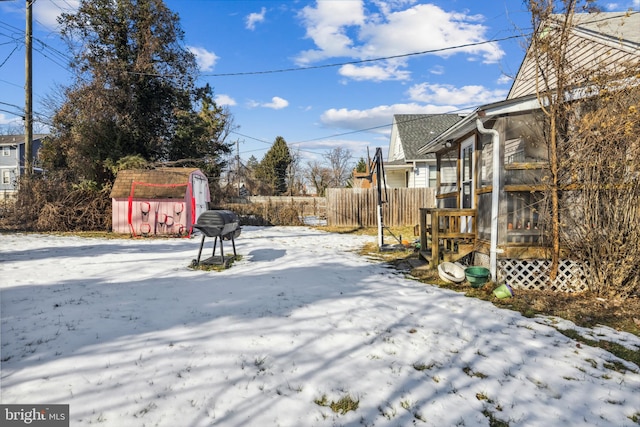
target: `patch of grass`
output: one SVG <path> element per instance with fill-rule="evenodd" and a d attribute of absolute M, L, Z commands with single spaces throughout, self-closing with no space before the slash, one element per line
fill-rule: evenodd
<path fill-rule="evenodd" d="M 588 339 L 582 336 L 575 329 L 568 329 L 564 330 L 558 329 L 558 331 L 564 335 L 581 343 L 594 347 L 601 348 L 613 354 L 621 359 L 631 362 L 640 367 L 640 352 L 629 349 L 617 343 L 604 340 L 596 341 Z M 604 367 L 617 372 L 624 373 L 629 370 L 625 365 L 618 361 L 610 361 L 604 364 Z M 597 363 L 591 359 L 587 359 L 595 369 L 597 367 Z"/>
<path fill-rule="evenodd" d="M 348 227 L 326 226 L 320 226 L 315 228 L 325 231 L 334 233 L 345 234 L 363 235 L 376 236 L 378 232 L 378 227 Z M 383 229 L 383 236 L 385 241 L 389 243 L 396 243 L 391 233 L 400 239 L 401 235 L 403 240 L 411 241 L 417 238 L 414 234 L 414 226 L 404 226 L 402 227 L 390 227 Z"/>
<path fill-rule="evenodd" d="M 415 370 L 420 371 L 429 370 L 433 368 L 433 367 L 437 365 L 434 363 L 426 364 L 421 362 L 417 362 L 412 365 Z"/>
<path fill-rule="evenodd" d="M 632 414 L 633 415 L 626 417 L 629 419 L 633 422 L 636 423 L 640 424 L 640 412 L 636 412 L 638 413 Z"/>
<path fill-rule="evenodd" d="M 333 412 L 338 413 L 343 415 L 350 411 L 356 411 L 359 406 L 359 400 L 354 400 L 351 396 L 347 394 L 342 397 L 337 401 L 333 401 L 329 402 L 327 396 L 323 394 L 320 398 L 313 400 L 317 405 L 325 407 L 329 407 Z"/>
<path fill-rule="evenodd" d="M 597 369 L 598 365 L 596 361 L 593 359 L 589 358 L 585 360 L 588 362 L 589 362 L 592 367 L 592 368 Z"/>
<path fill-rule="evenodd" d="M 467 366 L 463 368 L 463 372 L 467 375 L 471 377 L 476 377 L 482 379 L 484 379 L 488 377 L 487 375 L 480 372 L 473 371 L 470 366 Z"/>
<path fill-rule="evenodd" d="M 194 270 L 207 271 L 219 271 L 217 272 L 223 271 L 231 267 L 235 261 L 239 261 L 243 258 L 240 254 L 232 257 L 225 257 L 225 264 L 197 264 L 195 258 L 188 267 Z"/>
<path fill-rule="evenodd" d="M 505 421 L 499 419 L 494 416 L 492 412 L 491 412 L 487 409 L 486 409 L 482 411 L 482 414 L 488 419 L 490 427 L 509 427 L 509 423 Z"/>
<path fill-rule="evenodd" d="M 382 416 L 386 418 L 387 420 L 391 420 L 393 418 L 397 415 L 397 410 L 392 406 L 388 404 L 387 403 L 386 407 L 380 406 L 378 406 L 378 410 Z"/>

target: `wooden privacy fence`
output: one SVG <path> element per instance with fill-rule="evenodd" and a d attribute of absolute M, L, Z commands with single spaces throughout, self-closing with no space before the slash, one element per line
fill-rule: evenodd
<path fill-rule="evenodd" d="M 377 210 L 378 202 L 376 188 L 369 189 L 326 189 L 326 210 L 327 226 L 377 227 Z M 388 188 L 386 192 L 387 199 L 383 206 L 382 214 L 384 225 L 392 227 L 418 225 L 420 218 L 420 208 L 435 208 L 435 190 L 430 188 Z M 385 197 L 383 189 L 383 198 Z"/>
<path fill-rule="evenodd" d="M 250 196 L 246 198 L 249 203 L 266 205 L 270 204 L 279 205 L 293 205 L 297 207 L 301 216 L 324 216 L 326 208 L 326 199 L 323 197 L 312 197 L 290 196 Z"/>

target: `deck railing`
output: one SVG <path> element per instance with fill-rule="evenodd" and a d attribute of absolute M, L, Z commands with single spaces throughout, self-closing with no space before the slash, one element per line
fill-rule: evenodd
<path fill-rule="evenodd" d="M 421 255 L 430 262 L 431 267 L 436 267 L 440 260 L 449 261 L 455 261 L 472 252 L 476 239 L 476 209 L 453 209 L 431 208 L 420 208 L 420 233 Z"/>

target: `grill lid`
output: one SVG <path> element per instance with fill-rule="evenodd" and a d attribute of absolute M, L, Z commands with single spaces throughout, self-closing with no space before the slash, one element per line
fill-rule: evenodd
<path fill-rule="evenodd" d="M 220 236 L 224 237 L 229 235 L 239 229 L 239 218 L 234 212 L 227 210 L 209 210 L 204 212 L 199 216 L 196 224 L 194 224 L 194 228 L 201 230 L 207 237 L 216 237 Z"/>

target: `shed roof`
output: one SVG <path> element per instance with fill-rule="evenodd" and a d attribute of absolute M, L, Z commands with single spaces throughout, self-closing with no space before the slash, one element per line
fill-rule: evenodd
<path fill-rule="evenodd" d="M 160 168 L 151 170 L 143 169 L 120 170 L 118 173 L 111 192 L 111 198 L 125 198 L 129 197 L 131 190 L 132 182 L 140 182 L 148 184 L 185 184 L 189 182 L 190 175 L 194 172 L 200 170 L 197 168 Z M 184 198 L 187 187 L 179 186 L 174 187 L 154 186 L 136 186 L 134 197 L 146 199 L 171 198 Z"/>

